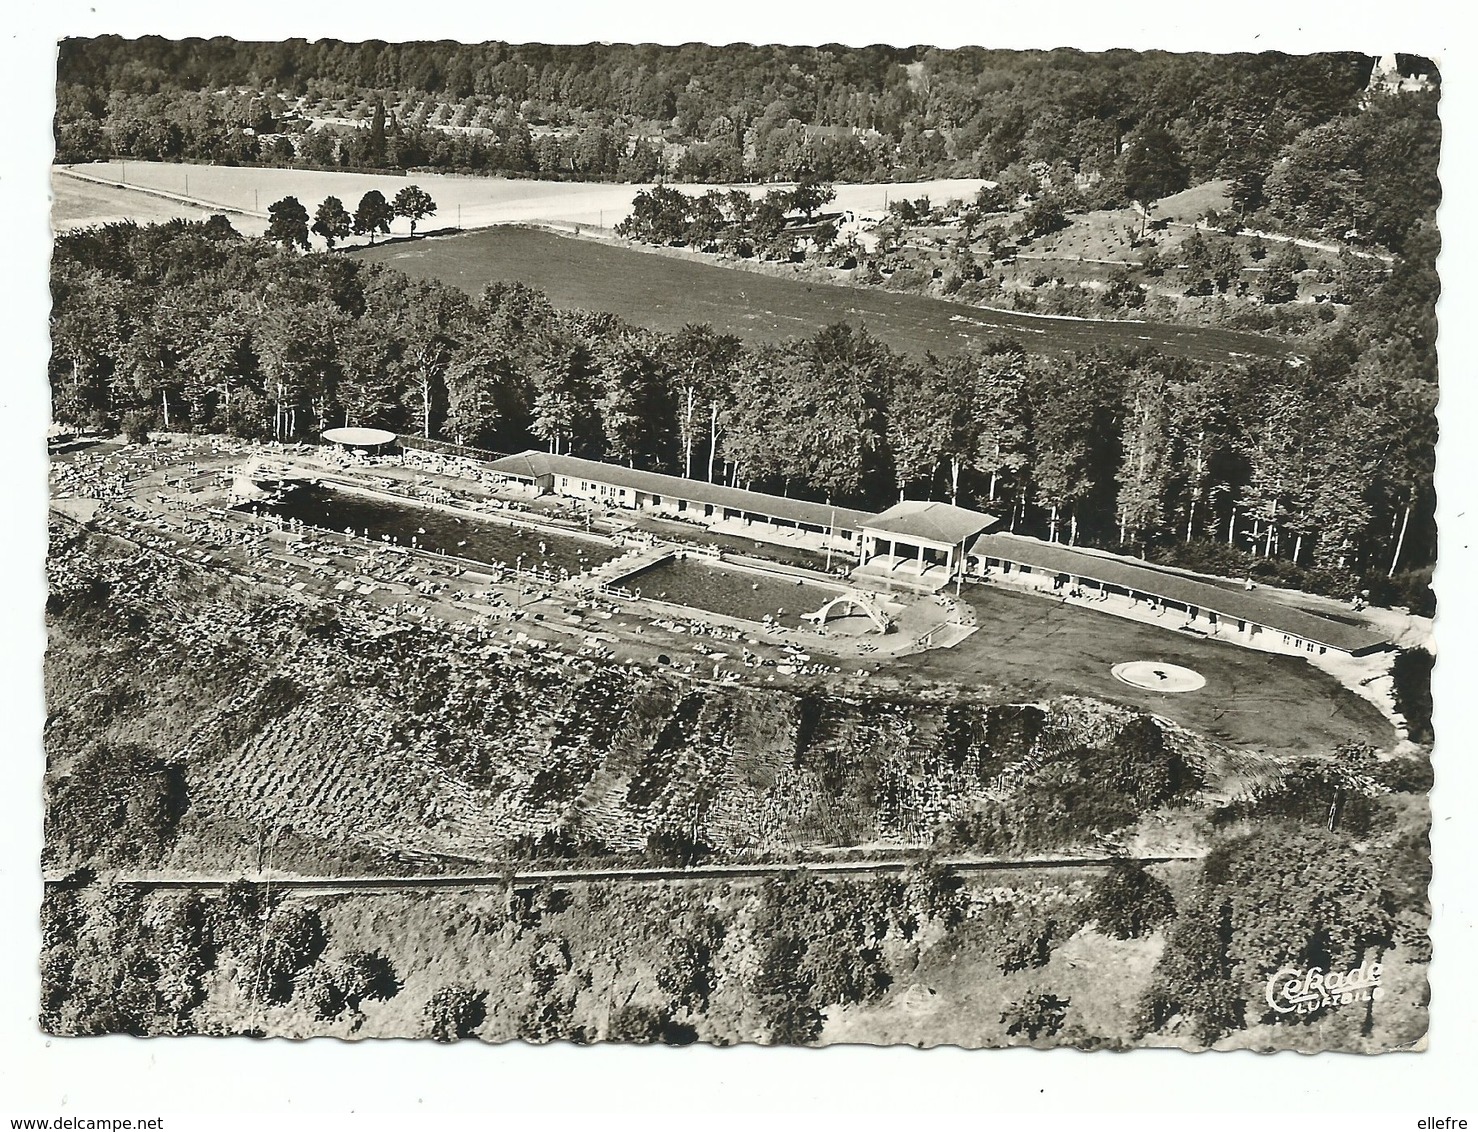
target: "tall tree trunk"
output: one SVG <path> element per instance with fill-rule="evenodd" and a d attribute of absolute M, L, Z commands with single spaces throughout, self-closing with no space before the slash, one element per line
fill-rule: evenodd
<path fill-rule="evenodd" d="M 1194 464 L 1194 477 L 1191 487 L 1190 504 L 1188 510 L 1186 541 L 1189 545 L 1193 537 L 1195 515 L 1205 475 L 1205 462 L 1204 451 L 1205 429 L 1198 431 L 1196 453 Z"/>
<path fill-rule="evenodd" d="M 429 440 L 431 436 L 430 430 L 431 400 L 432 391 L 429 377 L 423 377 L 422 382 L 423 404 L 423 428 L 424 438 Z"/>
<path fill-rule="evenodd" d="M 1054 502 L 1052 506 L 1049 529 L 1050 534 L 1049 541 L 1055 543 L 1058 541 L 1057 536 L 1058 532 L 1059 510 L 1058 504 Z"/>
<path fill-rule="evenodd" d="M 992 469 L 990 480 L 989 495 L 989 500 L 994 501 L 996 498 L 998 475 L 998 469 Z"/>
<path fill-rule="evenodd" d="M 958 484 L 961 467 L 961 462 L 960 457 L 956 455 L 951 457 L 951 505 L 957 504 L 958 492 Z"/>
<path fill-rule="evenodd" d="M 711 407 L 710 444 L 710 449 L 708 460 L 707 479 L 711 484 L 714 480 L 714 471 L 718 433 L 718 407 L 715 401 Z"/>
<path fill-rule="evenodd" d="M 686 403 L 684 417 L 683 439 L 684 445 L 684 478 L 691 478 L 691 467 L 693 442 L 692 421 L 695 404 L 695 389 L 690 385 L 686 392 Z"/>
<path fill-rule="evenodd" d="M 1076 506 L 1074 506 L 1072 512 L 1070 520 L 1070 535 L 1069 546 L 1076 546 L 1076 538 L 1078 526 L 1078 520 Z"/>
<path fill-rule="evenodd" d="M 1393 576 L 1396 571 L 1404 545 L 1414 498 L 1414 491 L 1408 494 L 1408 500 L 1403 513 L 1400 530 L 1388 574 L 1388 578 Z"/>
<path fill-rule="evenodd" d="M 1228 545 L 1235 546 L 1235 541 L 1236 515 L 1237 511 L 1235 504 L 1232 504 L 1228 527 L 1227 540 Z"/>

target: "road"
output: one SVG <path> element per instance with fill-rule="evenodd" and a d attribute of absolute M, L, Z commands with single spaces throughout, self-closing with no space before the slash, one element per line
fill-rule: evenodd
<path fill-rule="evenodd" d="M 589 882 L 664 883 L 776 877 L 798 873 L 816 877 L 880 876 L 901 874 L 925 859 L 922 853 L 865 860 L 814 860 L 774 863 L 712 865 L 689 868 L 656 867 L 549 869 L 524 869 L 509 873 L 464 873 L 444 875 L 399 877 L 375 876 L 313 876 L 273 872 L 235 875 L 164 872 L 111 873 L 100 876 L 103 883 L 159 890 L 220 890 L 243 879 L 304 895 L 363 893 L 376 894 L 411 890 L 500 888 L 512 884 L 570 883 Z M 955 873 L 979 873 L 1055 869 L 1103 868 L 1127 860 L 1146 865 L 1199 860 L 1198 854 L 1150 856 L 1094 856 L 1005 859 L 993 858 L 940 858 L 937 863 Z M 64 882 L 64 876 L 46 875 L 45 883 L 52 885 Z"/>

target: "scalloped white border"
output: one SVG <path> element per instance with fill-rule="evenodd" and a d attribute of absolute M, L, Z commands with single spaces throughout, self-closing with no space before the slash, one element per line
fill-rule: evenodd
<path fill-rule="evenodd" d="M 1474 938 L 1475 760 L 1465 739 L 1478 734 L 1472 642 L 1478 640 L 1478 574 L 1472 558 L 1478 454 L 1469 430 L 1478 422 L 1478 324 L 1473 266 L 1478 259 L 1478 46 L 1463 7 L 1455 4 L 1248 0 L 1235 4 L 1066 2 L 1048 5 L 851 3 L 612 4 L 581 0 L 545 5 L 457 4 L 411 6 L 378 0 L 309 4 L 256 0 L 219 7 L 196 0 L 54 0 L 10 6 L 0 33 L 0 79 L 6 94 L 0 137 L 0 217 L 4 217 L 4 343 L 0 500 L 7 522 L 0 557 L 0 688 L 7 727 L 0 762 L 0 1128 L 10 1115 L 221 1113 L 214 1121 L 167 1121 L 165 1129 L 262 1127 L 241 1114 L 276 1110 L 287 1127 L 309 1127 L 316 1111 L 342 1114 L 317 1127 L 396 1127 L 368 1114 L 561 1110 L 693 1112 L 707 1124 L 741 1126 L 719 1114 L 737 1111 L 852 1113 L 845 1126 L 907 1127 L 931 1110 L 966 1112 L 970 1128 L 990 1126 L 992 1112 L 1030 1112 L 1032 1126 L 1083 1127 L 1052 1113 L 1215 1112 L 1204 1124 L 1247 1128 L 1245 1113 L 1292 1128 L 1299 1113 L 1349 1112 L 1340 1129 L 1416 1129 L 1419 1115 L 1477 1115 L 1471 1085 L 1478 1021 Z M 133 34 L 541 40 L 871 42 L 1235 50 L 1398 49 L 1440 57 L 1444 76 L 1443 253 L 1441 448 L 1437 472 L 1443 540 L 1440 568 L 1436 716 L 1434 1021 L 1430 1052 L 1414 1057 L 1204 1055 L 1144 1050 L 1128 1055 L 839 1047 L 822 1050 L 599 1048 L 364 1043 L 106 1039 L 46 1041 L 35 1031 L 39 821 L 44 512 L 46 168 L 49 161 L 53 42 L 60 34 Z M 651 1128 L 627 1115 L 599 1126 Z M 1142 1128 L 1146 1121 L 1118 1119 L 1110 1126 Z"/>

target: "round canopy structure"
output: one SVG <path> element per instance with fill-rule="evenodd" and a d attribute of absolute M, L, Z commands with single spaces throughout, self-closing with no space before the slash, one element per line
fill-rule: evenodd
<path fill-rule="evenodd" d="M 375 450 L 391 446 L 396 443 L 397 438 L 395 433 L 385 430 L 369 428 L 346 428 L 327 429 L 322 435 L 325 442 L 349 448 Z"/>

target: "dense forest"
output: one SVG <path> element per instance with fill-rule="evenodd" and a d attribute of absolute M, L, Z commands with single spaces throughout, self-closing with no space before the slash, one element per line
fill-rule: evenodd
<path fill-rule="evenodd" d="M 806 339 L 752 346 L 699 325 L 670 336 L 625 324 L 608 314 L 555 309 L 543 294 L 519 284 L 491 286 L 480 298 L 340 254 L 301 255 L 236 235 L 222 217 L 143 228 L 119 224 L 59 237 L 53 261 L 52 382 L 56 419 L 84 426 L 229 432 L 258 438 L 310 438 L 334 424 L 375 425 L 502 451 L 534 446 L 763 489 L 882 509 L 901 496 L 947 499 L 997 512 L 1016 530 L 1247 571 L 1346 595 L 1363 586 L 1382 598 L 1430 608 L 1422 571 L 1435 559 L 1432 479 L 1436 397 L 1434 233 L 1413 235 L 1428 247 L 1402 260 L 1350 321 L 1307 341 L 1300 361 L 1197 366 L 1149 352 L 1044 358 L 1002 339 L 949 358 L 900 356 L 861 327 L 838 323 Z"/>
<path fill-rule="evenodd" d="M 1242 55 L 867 47 L 540 45 L 287 41 L 278 43 L 102 38 L 64 41 L 60 53 L 56 127 L 59 160 L 78 161 L 115 157 L 358 168 L 420 168 L 558 178 L 727 182 L 794 178 L 807 170 L 824 180 L 875 181 L 958 175 L 1073 186 L 1090 208 L 1153 200 L 1211 178 L 1229 178 L 1238 210 L 1287 227 L 1399 247 L 1411 226 L 1438 201 L 1436 93 L 1370 94 L 1373 59 L 1359 54 Z M 1405 67 L 1439 81 L 1431 62 L 1407 58 Z"/>

